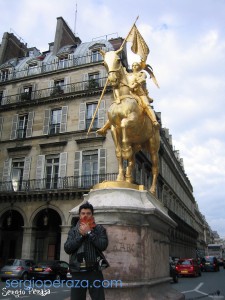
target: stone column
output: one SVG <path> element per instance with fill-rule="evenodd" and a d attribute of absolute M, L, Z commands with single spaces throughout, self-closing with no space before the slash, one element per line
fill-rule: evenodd
<path fill-rule="evenodd" d="M 23 230 L 23 237 L 22 250 L 21 257 L 24 258 L 30 259 L 34 259 L 34 249 L 35 237 L 33 229 L 35 228 L 31 227 L 25 227 L 24 225 Z"/>
<path fill-rule="evenodd" d="M 59 226 L 61 227 L 61 238 L 60 255 L 60 260 L 62 260 L 68 262 L 69 260 L 69 256 L 64 250 L 64 245 L 67 239 L 68 233 L 71 227 L 72 226 L 64 225 Z"/>

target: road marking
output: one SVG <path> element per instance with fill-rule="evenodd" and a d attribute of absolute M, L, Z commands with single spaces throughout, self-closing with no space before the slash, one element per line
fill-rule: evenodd
<path fill-rule="evenodd" d="M 191 290 L 180 292 L 183 293 L 196 292 L 201 294 L 205 296 L 208 296 L 209 298 L 218 299 L 224 299 L 224 296 L 221 295 L 221 296 L 212 295 L 211 293 L 211 295 L 207 293 L 205 293 L 199 290 L 203 285 L 205 283 L 201 282 L 197 287 Z M 201 299 L 202 297 L 200 296 L 198 297 L 192 298 L 189 299 L 198 299 L 200 297 Z"/>
<path fill-rule="evenodd" d="M 202 282 L 193 290 L 197 290 L 205 283 Z"/>
<path fill-rule="evenodd" d="M 204 295 L 208 295 L 208 294 L 198 290 L 205 284 L 202 282 L 200 284 L 199 282 L 199 286 L 198 284 L 194 289 L 186 291 L 180 292 L 183 293 L 196 292 Z"/>

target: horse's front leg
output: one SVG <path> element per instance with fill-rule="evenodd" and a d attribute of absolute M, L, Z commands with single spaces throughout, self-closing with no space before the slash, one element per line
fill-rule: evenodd
<path fill-rule="evenodd" d="M 130 115 L 129 118 L 124 118 L 121 123 L 122 135 L 122 155 L 123 159 L 126 159 L 128 163 L 125 176 L 126 177 L 126 181 L 132 183 L 133 181 L 132 173 L 134 165 L 134 150 L 131 145 L 127 132 L 129 126 L 132 124 L 133 120 L 133 116 Z"/>
<path fill-rule="evenodd" d="M 133 182 L 133 178 L 132 173 L 135 163 L 134 154 L 134 152 L 131 157 L 128 161 L 128 165 L 127 165 L 125 177 L 126 177 L 126 181 L 131 183 Z"/>
<path fill-rule="evenodd" d="M 129 160 L 132 157 L 133 153 L 133 152 L 130 141 L 129 140 L 127 132 L 127 128 L 130 126 L 130 122 L 132 122 L 132 119 L 128 118 L 123 118 L 121 122 L 122 140 L 122 155 L 123 159 Z"/>
<path fill-rule="evenodd" d="M 125 180 L 123 166 L 123 160 L 122 155 L 121 146 L 119 142 L 121 139 L 119 135 L 119 134 L 114 126 L 111 126 L 111 132 L 112 136 L 115 146 L 115 151 L 118 162 L 118 171 L 117 181 L 123 181 Z"/>
<path fill-rule="evenodd" d="M 152 164 L 152 182 L 151 186 L 150 191 L 153 195 L 156 195 L 156 189 L 157 181 L 159 170 L 159 163 L 158 152 L 160 144 L 160 139 L 159 134 L 157 131 L 151 139 L 150 138 L 149 145 L 149 150 L 151 158 Z"/>

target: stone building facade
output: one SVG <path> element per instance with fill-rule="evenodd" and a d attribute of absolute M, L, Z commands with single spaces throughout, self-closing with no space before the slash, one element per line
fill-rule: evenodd
<path fill-rule="evenodd" d="M 72 222 L 69 211 L 82 201 L 84 192 L 86 194 L 94 184 L 107 180 L 115 180 L 117 171 L 117 162 L 113 143 L 110 133 L 103 137 L 96 134 L 96 130 L 103 125 L 107 117 L 107 110 L 112 100 L 112 91 L 109 85 L 95 118 L 92 129 L 87 136 L 87 132 L 107 77 L 102 58 L 98 50 L 100 48 L 106 51 L 118 49 L 124 39 L 99 40 L 83 43 L 73 33 L 62 17 L 58 18 L 54 42 L 49 44 L 49 50 L 41 53 L 36 47 L 28 48 L 11 33 L 4 34 L 0 48 L 0 183 L 0 265 L 8 258 L 15 257 L 32 258 L 36 260 L 45 259 L 62 259 L 68 261 L 68 257 L 62 249 Z M 169 214 L 177 224 L 177 228 L 169 232 L 171 256 L 194 256 L 197 247 L 203 250 L 211 231 L 206 221 L 199 211 L 193 195 L 191 183 L 186 175 L 178 152 L 173 150 L 171 137 L 167 128 L 161 128 L 160 173 L 158 183 L 157 196 L 167 208 Z M 141 152 L 136 157 L 135 182 L 149 188 L 151 180 L 151 162 L 147 153 Z M 127 67 L 126 48 L 121 55 L 124 66 Z M 160 122 L 161 114 L 157 113 Z"/>

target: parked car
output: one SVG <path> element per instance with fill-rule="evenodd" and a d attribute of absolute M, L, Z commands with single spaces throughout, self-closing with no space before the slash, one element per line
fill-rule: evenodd
<path fill-rule="evenodd" d="M 202 267 L 203 271 L 212 271 L 217 272 L 215 271 L 220 271 L 219 263 L 216 257 L 212 256 L 206 256 L 202 258 Z"/>
<path fill-rule="evenodd" d="M 179 259 L 176 265 L 176 269 L 180 277 L 181 276 L 189 276 L 191 275 L 196 277 L 197 276 L 201 276 L 201 268 L 196 259 L 190 258 L 182 258 L 184 259 Z"/>
<path fill-rule="evenodd" d="M 8 279 L 15 279 L 26 280 L 28 277 L 29 279 L 30 272 L 30 268 L 36 263 L 32 260 L 28 259 L 9 259 L 6 263 L 1 269 L 0 271 L 0 275 L 1 281 L 5 281 Z"/>
<path fill-rule="evenodd" d="M 65 279 L 67 278 L 67 274 L 69 267 L 68 263 L 64 261 L 56 260 L 52 260 L 50 261 L 45 261 L 39 262 L 31 268 L 31 278 L 34 279 L 43 279 L 58 280 Z"/>

